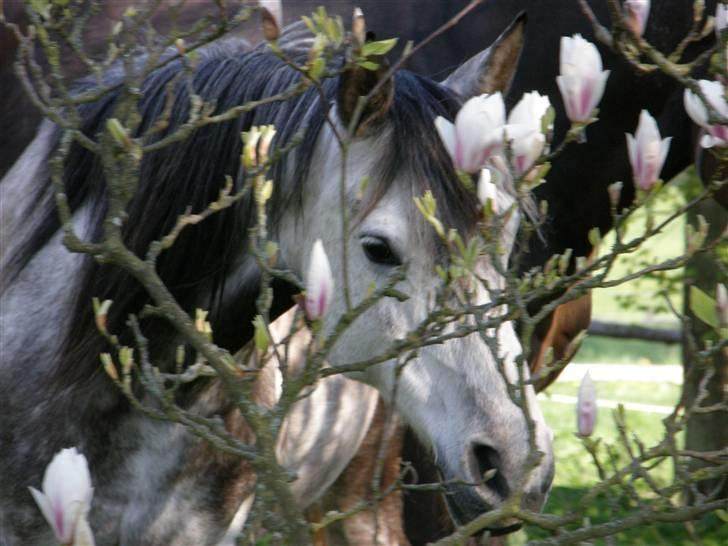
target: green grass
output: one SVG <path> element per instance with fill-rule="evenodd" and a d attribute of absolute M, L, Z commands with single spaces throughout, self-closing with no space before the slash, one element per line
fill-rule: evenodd
<path fill-rule="evenodd" d="M 575 434 L 575 410 L 573 406 L 543 399 L 540 404 L 546 420 L 554 431 L 554 447 L 556 455 L 556 472 L 553 488 L 544 511 L 550 514 L 563 515 L 580 509 L 583 496 L 599 479 L 589 454 Z M 596 546 L 684 546 L 698 544 L 705 546 L 721 546 L 728 543 L 728 524 L 713 514 L 689 525 L 691 530 L 683 524 L 662 524 L 636 528 L 618 534 L 609 539 L 598 539 L 587 543 Z M 631 382 L 596 382 L 598 398 L 672 406 L 679 396 L 680 387 L 672 384 L 650 384 Z M 586 509 L 585 514 L 593 525 L 621 519 L 640 510 L 633 503 L 613 489 L 609 498 L 602 496 L 596 498 Z M 613 419 L 613 411 L 600 408 L 596 429 L 592 438 L 600 441 L 599 453 L 601 462 L 609 467 L 607 449 L 611 450 L 619 465 L 624 465 L 629 459 L 619 440 L 619 435 Z M 626 410 L 625 416 L 630 438 L 635 433 L 647 447 L 657 444 L 664 435 L 661 415 Z M 508 546 L 524 545 L 530 540 L 548 537 L 547 533 L 535 527 L 528 527 L 508 538 Z M 673 470 L 669 461 L 665 461 L 649 472 L 653 479 L 662 486 L 671 483 Z M 575 395 L 579 385 L 575 382 L 557 383 L 548 390 L 553 393 Z M 643 494 L 650 495 L 646 488 L 640 485 Z"/>
<path fill-rule="evenodd" d="M 600 479 L 591 457 L 575 433 L 575 407 L 543 397 L 539 404 L 554 433 L 556 472 L 553 488 L 545 509 L 545 513 L 561 515 L 581 510 L 584 496 Z M 593 291 L 593 317 L 599 320 L 666 328 L 678 328 L 679 324 L 666 305 L 665 296 L 678 311 L 682 306 L 681 270 L 665 274 L 653 275 L 610 288 Z M 728 544 L 728 523 L 714 513 L 697 522 L 653 525 L 631 529 L 607 539 L 597 539 L 584 544 L 599 546 L 685 546 L 689 545 L 720 546 Z M 628 363 L 633 364 L 681 363 L 680 345 L 590 336 L 586 338 L 575 358 L 575 362 Z M 619 258 L 609 277 L 614 280 L 644 267 L 680 255 L 684 250 L 685 219 L 679 218 L 637 251 Z M 681 387 L 670 383 L 614 382 L 596 382 L 598 399 L 651 404 L 673 407 L 680 397 Z M 595 432 L 592 438 L 599 441 L 599 459 L 608 469 L 612 458 L 618 466 L 627 464 L 629 458 L 614 421 L 614 410 L 600 408 Z M 609 496 L 599 496 L 585 508 L 585 514 L 592 524 L 606 523 L 640 512 L 634 502 L 618 490 L 610 490 Z M 664 437 L 663 415 L 626 410 L 625 418 L 632 449 L 637 450 L 634 437 L 647 447 L 655 445 Z M 654 208 L 655 222 L 659 222 L 679 206 L 685 189 L 694 181 L 688 173 L 661 190 Z M 527 527 L 507 539 L 508 546 L 517 546 L 549 535 L 536 527 Z M 673 467 L 669 461 L 664 461 L 649 471 L 652 479 L 662 486 L 672 483 Z M 640 210 L 633 219 L 622 239 L 626 241 L 643 233 L 647 214 Z M 577 382 L 555 382 L 547 393 L 576 396 L 578 388 Z M 612 234 L 604 238 L 601 248 L 602 255 L 610 250 L 615 240 Z M 637 481 L 636 485 L 647 498 L 652 494 L 644 483 Z M 684 442 L 681 434 L 677 442 Z"/>
<path fill-rule="evenodd" d="M 602 381 L 596 383 L 598 399 L 604 399 L 628 402 L 672 406 L 679 400 L 681 389 L 679 385 L 665 382 L 661 383 L 628 382 L 622 381 L 607 382 Z M 558 394 L 577 396 L 578 382 L 569 382 L 557 381 L 546 390 L 544 402 L 548 400 L 548 394 Z"/>
<path fill-rule="evenodd" d="M 677 327 L 678 322 L 670 312 L 662 294 L 667 293 L 676 309 L 681 309 L 682 303 L 681 282 L 682 270 L 650 275 L 613 287 L 598 289 L 593 292 L 594 317 L 602 320 L 649 325 L 655 327 Z M 661 233 L 650 239 L 634 252 L 619 256 L 608 279 L 616 279 L 647 266 L 681 255 L 684 251 L 685 216 L 670 222 Z M 684 202 L 684 192 L 695 181 L 689 172 L 685 172 L 661 189 L 652 208 L 655 226 L 663 221 Z M 643 207 L 633 215 L 622 238 L 626 242 L 643 234 L 648 216 Z M 615 235 L 612 231 L 601 241 L 600 256 L 610 252 L 615 240 Z"/>
<path fill-rule="evenodd" d="M 593 318 L 597 320 L 642 325 L 658 328 L 679 328 L 679 322 L 670 311 L 665 299 L 666 294 L 675 308 L 680 310 L 682 306 L 682 269 L 670 272 L 650 275 L 609 288 L 601 288 L 593 291 Z M 626 340 L 591 336 L 586 338 L 575 358 L 575 362 L 631 363 L 681 363 L 680 345 L 650 342 L 638 340 Z M 607 280 L 618 279 L 643 268 L 680 255 L 684 252 L 685 216 L 676 219 L 667 225 L 661 233 L 650 239 L 634 252 L 619 256 Z M 655 224 L 662 222 L 685 201 L 684 195 L 695 182 L 693 175 L 687 170 L 661 189 L 652 208 Z M 648 215 L 644 208 L 636 211 L 621 239 L 626 242 L 643 234 Z M 615 232 L 611 232 L 603 238 L 599 254 L 603 256 L 612 250 L 615 240 Z"/>
<path fill-rule="evenodd" d="M 594 362 L 602 363 L 633 364 L 681 364 L 681 347 L 677 344 L 669 344 L 630 339 L 619 339 L 596 336 L 587 336 L 573 360 L 575 362 L 589 363 Z"/>

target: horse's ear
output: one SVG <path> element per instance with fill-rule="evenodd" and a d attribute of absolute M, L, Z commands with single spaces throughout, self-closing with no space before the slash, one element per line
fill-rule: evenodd
<path fill-rule="evenodd" d="M 360 97 L 366 97 L 376 88 L 374 93 L 365 104 L 359 116 L 353 133 L 358 136 L 362 136 L 383 120 L 392 103 L 393 97 L 393 85 L 391 77 L 386 81 L 382 81 L 388 71 L 388 64 L 383 56 L 370 56 L 367 60 L 376 64 L 377 68 L 373 70 L 357 65 L 353 65 L 342 73 L 340 77 L 337 98 L 337 113 L 344 126 L 348 128 L 354 118 Z M 366 40 L 366 31 L 362 12 L 357 8 L 354 12 L 352 31 L 352 48 L 355 52 L 360 51 Z"/>
<path fill-rule="evenodd" d="M 511 24 L 489 48 L 474 56 L 456 70 L 444 81 L 443 85 L 458 93 L 465 99 L 486 93 L 507 92 L 513 78 L 520 56 L 524 41 L 527 17 L 525 12 L 521 12 Z"/>

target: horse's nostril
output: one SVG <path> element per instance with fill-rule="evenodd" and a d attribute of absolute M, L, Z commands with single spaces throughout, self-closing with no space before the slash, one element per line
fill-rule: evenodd
<path fill-rule="evenodd" d="M 502 473 L 502 467 L 499 453 L 490 446 L 482 444 L 473 444 L 473 451 L 474 458 L 477 465 L 478 477 L 480 478 L 491 475 L 484 483 L 484 486 L 490 489 L 494 492 L 502 499 L 508 498 L 510 492 L 508 483 Z M 494 475 L 491 471 L 495 471 Z"/>

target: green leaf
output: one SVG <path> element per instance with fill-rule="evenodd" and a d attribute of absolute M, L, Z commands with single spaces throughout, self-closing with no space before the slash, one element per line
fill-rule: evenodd
<path fill-rule="evenodd" d="M 309 69 L 308 74 L 311 79 L 315 81 L 319 81 L 321 76 L 323 73 L 326 66 L 326 62 L 324 58 L 318 57 L 311 65 Z"/>
<path fill-rule="evenodd" d="M 368 42 L 363 45 L 361 53 L 365 56 L 384 55 L 393 49 L 397 43 L 397 38 L 392 38 L 390 39 L 382 40 L 378 41 Z"/>
<path fill-rule="evenodd" d="M 270 344 L 270 340 L 267 331 L 264 319 L 261 315 L 257 315 L 253 321 L 254 329 L 255 330 L 254 337 L 255 345 L 257 349 L 261 352 L 265 352 Z"/>
<path fill-rule="evenodd" d="M 50 6 L 47 0 L 30 0 L 30 6 L 33 11 L 41 16 L 46 19 L 50 19 Z"/>
<path fill-rule="evenodd" d="M 111 355 L 108 353 L 102 353 L 99 355 L 104 369 L 109 376 L 113 381 L 118 381 L 119 379 L 118 373 L 112 359 Z"/>
<path fill-rule="evenodd" d="M 260 196 L 259 196 L 261 204 L 265 204 L 269 200 L 272 195 L 273 191 L 273 185 L 272 180 L 266 180 L 262 186 L 260 190 Z"/>
<path fill-rule="evenodd" d="M 365 60 L 360 60 L 362 61 L 357 61 L 357 65 L 367 70 L 372 71 L 376 71 L 379 67 L 380 66 L 376 63 L 371 61 Z"/>
<path fill-rule="evenodd" d="M 369 186 L 369 181 L 370 183 L 369 177 L 365 175 L 360 181 L 358 186 L 357 199 L 363 199 L 364 194 Z"/>
<path fill-rule="evenodd" d="M 303 15 L 305 16 L 301 16 L 302 21 L 303 21 L 306 26 L 311 32 L 313 34 L 317 34 L 317 30 L 315 25 L 311 19 L 310 17 Z"/>
<path fill-rule="evenodd" d="M 600 231 L 598 227 L 593 227 L 588 233 L 588 239 L 590 243 L 591 243 L 593 247 L 598 247 L 601 241 Z"/>
<path fill-rule="evenodd" d="M 269 260 L 271 260 L 277 255 L 278 249 L 278 245 L 276 242 L 272 241 L 268 241 L 267 240 L 265 250 L 266 248 L 266 255 Z"/>
<path fill-rule="evenodd" d="M 547 134 L 552 129 L 555 118 L 555 110 L 553 106 L 549 106 L 546 111 L 541 120 L 541 133 Z"/>
<path fill-rule="evenodd" d="M 463 171 L 458 170 L 457 173 L 459 180 L 468 191 L 476 192 L 476 189 L 470 174 Z"/>
<path fill-rule="evenodd" d="M 690 308 L 694 315 L 703 322 L 716 329 L 719 327 L 719 323 L 715 300 L 700 289 L 694 286 L 691 286 L 690 291 Z"/>
<path fill-rule="evenodd" d="M 106 123 L 106 127 L 108 131 L 111 135 L 116 143 L 121 147 L 125 148 L 129 146 L 129 137 L 127 133 L 126 129 L 117 118 L 109 118 Z"/>
<path fill-rule="evenodd" d="M 558 268 L 559 274 L 564 275 L 568 268 L 571 258 L 572 252 L 573 252 L 571 248 L 567 248 L 563 254 L 559 256 L 559 261 Z"/>

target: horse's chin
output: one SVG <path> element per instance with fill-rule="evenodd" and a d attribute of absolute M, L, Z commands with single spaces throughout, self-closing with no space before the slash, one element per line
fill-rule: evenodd
<path fill-rule="evenodd" d="M 445 494 L 446 505 L 450 516 L 455 526 L 458 527 L 469 523 L 483 514 L 493 509 L 493 507 L 485 507 L 481 504 L 474 505 L 471 496 L 474 497 L 473 493 L 465 492 L 462 488 L 451 493 Z M 487 527 L 474 535 L 480 536 L 486 533 L 493 537 L 506 535 L 517 531 L 521 529 L 522 525 L 520 521 L 510 518 L 493 527 Z"/>

